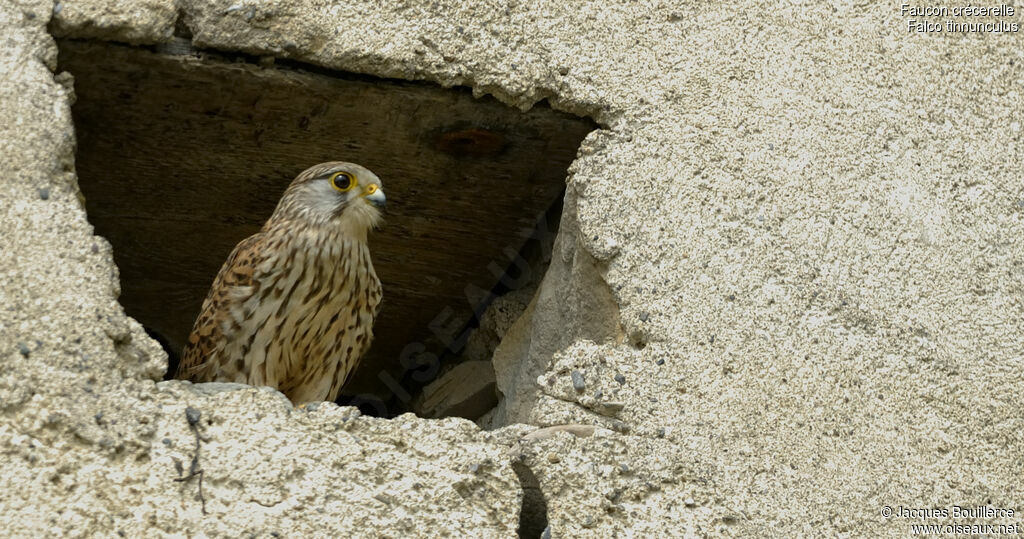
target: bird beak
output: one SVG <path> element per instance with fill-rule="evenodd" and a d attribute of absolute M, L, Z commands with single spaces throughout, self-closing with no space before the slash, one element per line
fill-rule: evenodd
<path fill-rule="evenodd" d="M 384 208 L 386 204 L 386 198 L 383 190 L 378 188 L 374 193 L 365 196 L 366 200 L 368 201 L 376 207 L 380 209 Z"/>

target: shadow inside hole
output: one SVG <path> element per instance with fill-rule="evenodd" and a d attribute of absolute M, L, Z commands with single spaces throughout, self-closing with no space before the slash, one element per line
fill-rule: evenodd
<path fill-rule="evenodd" d="M 564 190 L 545 213 L 540 215 L 527 240 L 517 252 L 513 245 L 505 246 L 504 255 L 509 258 L 488 264 L 488 270 L 499 279 L 492 289 L 466 295 L 477 298 L 471 320 L 457 332 L 458 337 L 444 349 L 434 368 L 421 372 L 411 368 L 406 374 L 405 385 L 415 397 L 411 409 L 418 415 L 431 418 L 455 416 L 477 421 L 498 405 L 500 399 L 493 359 L 498 347 L 514 322 L 525 313 L 542 280 L 550 262 L 556 235 L 561 218 L 564 194 Z"/>
<path fill-rule="evenodd" d="M 539 538 L 546 535 L 550 537 L 548 517 L 548 509 L 545 497 L 540 487 L 539 480 L 531 469 L 521 462 L 513 462 L 512 468 L 518 479 L 523 492 L 523 497 L 518 526 L 518 536 L 522 538 Z"/>
<path fill-rule="evenodd" d="M 118 44 L 62 40 L 58 66 L 75 76 L 76 101 L 72 109 L 78 142 L 76 168 L 91 224 L 112 243 L 121 279 L 121 304 L 177 357 L 216 273 L 235 243 L 257 231 L 272 212 L 283 190 L 297 173 L 320 161 L 343 160 L 361 163 L 382 178 L 390 200 L 383 227 L 369 238 L 375 267 L 385 289 L 372 347 L 343 391 L 342 403 L 362 399 L 366 413 L 389 416 L 407 411 L 412 397 L 401 382 L 407 371 L 400 358 L 412 342 L 440 357 L 456 331 L 470 323 L 476 303 L 465 295 L 468 287 L 491 291 L 498 280 L 487 265 L 508 259 L 503 248 L 522 245 L 537 217 L 563 192 L 566 170 L 584 136 L 596 127 L 591 121 L 537 106 L 523 114 L 490 98 L 474 99 L 469 91 L 332 72 L 310 66 L 261 64 L 251 57 L 190 51 L 177 55 Z"/>

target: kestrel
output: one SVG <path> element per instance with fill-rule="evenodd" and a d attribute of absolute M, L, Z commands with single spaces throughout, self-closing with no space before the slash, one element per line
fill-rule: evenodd
<path fill-rule="evenodd" d="M 284 393 L 295 404 L 335 399 L 372 339 L 372 329 L 382 296 L 381 284 L 373 268 L 367 242 L 368 231 L 377 225 L 385 199 L 380 179 L 367 169 L 353 163 L 329 162 L 308 168 L 293 180 L 262 230 L 238 243 L 217 275 L 185 347 L 175 378 L 201 382 L 232 382 L 274 387 Z"/>

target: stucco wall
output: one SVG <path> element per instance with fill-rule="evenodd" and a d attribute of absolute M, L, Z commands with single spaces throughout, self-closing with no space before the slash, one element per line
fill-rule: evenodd
<path fill-rule="evenodd" d="M 576 3 L 529 1 L 487 6 L 457 2 L 162 2 L 90 2 L 21 2 L 0 6 L 0 210 L 0 403 L 0 439 L 5 455 L 0 506 L 16 534 L 164 533 L 405 534 L 514 534 L 522 491 L 511 462 L 533 469 L 545 497 L 552 536 L 723 534 L 904 535 L 917 520 L 882 516 L 883 507 L 928 508 L 986 505 L 1013 509 L 1022 497 L 1022 216 L 1022 41 L 1019 33 L 956 35 L 910 33 L 897 4 L 780 7 L 775 3 Z M 351 419 L 351 410 L 328 405 L 298 412 L 267 390 L 157 383 L 163 354 L 120 309 L 109 246 L 92 234 L 76 195 L 69 77 L 54 73 L 56 48 L 46 29 L 62 35 L 149 44 L 170 38 L 177 20 L 191 31 L 194 46 L 285 57 L 339 70 L 471 87 L 522 108 L 548 97 L 556 108 L 590 116 L 605 128 L 586 138 L 567 179 L 566 207 L 550 270 L 531 307 L 500 346 L 504 420 L 542 426 L 575 423 L 599 425 L 595 433 L 531 432 L 522 424 L 486 433 L 465 420 Z M 177 483 L 176 458 L 187 473 L 196 440 L 183 410 L 197 409 L 208 516 L 202 516 L 194 480 Z M 1010 525 L 1017 517 L 958 521 Z"/>

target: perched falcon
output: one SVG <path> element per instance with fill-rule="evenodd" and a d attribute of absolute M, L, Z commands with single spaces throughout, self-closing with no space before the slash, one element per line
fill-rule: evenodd
<path fill-rule="evenodd" d="M 260 231 L 237 244 L 217 275 L 185 347 L 175 378 L 201 382 L 232 382 L 275 387 L 297 404 L 335 399 L 372 339 L 372 329 L 383 293 L 372 264 L 367 243 L 367 232 L 377 225 L 385 199 L 380 179 L 367 169 L 351 163 L 329 162 L 310 167 L 291 182 L 274 212 Z"/>

